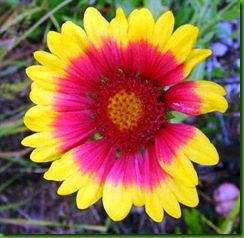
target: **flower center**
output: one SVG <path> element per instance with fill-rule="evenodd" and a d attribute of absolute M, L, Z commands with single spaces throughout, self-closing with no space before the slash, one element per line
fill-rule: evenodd
<path fill-rule="evenodd" d="M 95 121 L 97 130 L 102 136 L 106 138 L 121 151 L 135 151 L 142 148 L 153 141 L 155 133 L 157 132 L 166 121 L 166 113 L 164 104 L 162 101 L 162 92 L 155 86 L 151 80 L 143 79 L 136 75 L 127 75 L 119 74 L 101 81 L 101 85 L 94 97 L 93 117 Z"/>
<path fill-rule="evenodd" d="M 134 92 L 129 93 L 127 92 L 123 89 L 114 95 L 113 97 L 109 98 L 109 103 L 107 107 L 109 117 L 114 124 L 117 125 L 120 131 L 131 129 L 137 126 L 138 125 L 138 121 L 141 117 L 143 115 L 142 104 L 141 100 L 138 98 Z"/>

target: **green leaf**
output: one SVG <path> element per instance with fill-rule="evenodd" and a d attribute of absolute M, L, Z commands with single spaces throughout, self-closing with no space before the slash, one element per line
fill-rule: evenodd
<path fill-rule="evenodd" d="M 188 231 L 189 234 L 204 234 L 204 225 L 201 218 L 201 213 L 196 209 L 184 209 L 183 212 L 183 218 L 186 224 Z"/>
<path fill-rule="evenodd" d="M 5 3 L 9 5 L 13 8 L 17 7 L 20 3 L 20 1 L 18 0 L 5 0 Z"/>
<path fill-rule="evenodd" d="M 19 120 L 11 121 L 0 124 L 0 138 L 4 136 L 5 136 L 9 135 L 14 134 L 21 129 L 21 130 L 24 129 L 24 124 L 22 119 L 17 119 Z"/>
<path fill-rule="evenodd" d="M 124 11 L 127 16 L 129 15 L 131 11 L 132 11 L 138 6 L 139 2 L 139 0 L 134 0 L 130 1 L 124 0 L 117 0 L 115 3 L 116 8 L 117 8 L 121 7 Z"/>
<path fill-rule="evenodd" d="M 31 220 L 12 218 L 0 218 L 0 224 L 9 224 L 23 226 L 27 225 L 38 226 L 62 227 L 66 227 L 68 228 L 72 226 L 73 227 L 77 229 L 91 230 L 93 231 L 106 232 L 107 230 L 108 229 L 104 226 L 95 225 L 77 224 L 73 224 L 63 223 L 55 221 L 43 220 Z"/>
<path fill-rule="evenodd" d="M 21 201 L 17 203 L 9 203 L 5 205 L 1 205 L 0 207 L 0 211 L 14 209 L 12 208 L 20 207 L 25 204 L 31 201 L 29 200 L 31 199 L 27 199 L 22 201 Z"/>
<path fill-rule="evenodd" d="M 194 11 L 193 10 L 192 8 L 188 7 L 182 7 L 184 8 L 180 8 L 180 9 L 175 16 L 176 22 L 176 28 L 183 24 L 184 24 L 189 21 L 189 18 L 190 20 L 192 16 Z"/>
<path fill-rule="evenodd" d="M 144 6 L 145 7 L 149 9 L 153 15 L 156 20 L 160 15 L 162 12 L 162 8 L 161 1 L 159 0 L 143 0 Z"/>
<path fill-rule="evenodd" d="M 23 175 L 19 174 L 16 174 L 16 175 L 12 177 L 5 182 L 1 183 L 0 188 L 0 193 L 1 193 L 8 187 L 16 180 Z"/>
<path fill-rule="evenodd" d="M 194 80 L 200 80 L 204 78 L 205 72 L 205 66 L 206 64 L 204 60 L 203 62 L 202 62 L 195 67 L 187 78 L 187 79 Z"/>
<path fill-rule="evenodd" d="M 212 77 L 217 78 L 225 78 L 229 76 L 229 72 L 225 72 L 227 71 L 222 67 L 214 67 L 212 71 Z"/>
<path fill-rule="evenodd" d="M 223 12 L 221 15 L 224 20 L 229 21 L 234 20 L 232 19 L 240 18 L 240 7 L 239 3 L 236 3 L 235 6 L 233 6 L 231 10 Z"/>
<path fill-rule="evenodd" d="M 230 234 L 232 230 L 234 225 L 237 218 L 240 213 L 240 196 L 239 196 L 235 203 L 235 205 L 234 205 L 230 214 L 225 220 L 220 227 L 221 231 L 222 229 L 222 234 Z"/>
<path fill-rule="evenodd" d="M 184 120 L 190 116 L 187 115 L 176 111 L 172 111 L 169 120 L 170 118 L 170 122 L 176 123 L 184 121 Z"/>

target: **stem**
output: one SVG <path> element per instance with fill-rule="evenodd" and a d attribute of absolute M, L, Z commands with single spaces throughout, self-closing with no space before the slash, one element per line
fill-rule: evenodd
<path fill-rule="evenodd" d="M 201 32 L 199 34 L 199 38 L 203 35 L 207 33 L 211 28 L 221 20 L 222 20 L 222 14 L 223 14 L 231 9 L 237 2 L 237 1 L 233 2 L 232 2 L 225 8 L 219 13 L 220 14 L 215 17 L 217 18 L 215 18 L 202 28 Z"/>
<path fill-rule="evenodd" d="M 0 34 L 2 33 L 12 26 L 12 25 L 16 24 L 26 17 L 30 15 L 34 14 L 42 10 L 42 7 L 37 7 L 31 10 L 29 10 L 29 11 L 17 16 L 15 19 L 8 23 L 8 22 L 0 28 Z"/>
<path fill-rule="evenodd" d="M 9 51 L 13 49 L 28 36 L 30 35 L 32 31 L 33 31 L 40 25 L 50 17 L 56 12 L 64 6 L 68 4 L 74 0 L 65 0 L 52 10 L 49 12 L 39 20 L 28 30 L 16 41 L 15 42 L 9 50 L 5 52 L 2 56 L 2 59 L 6 56 Z"/>
<path fill-rule="evenodd" d="M 41 220 L 31 220 L 12 218 L 0 218 L 0 223 L 7 224 L 23 226 L 29 225 L 32 226 L 47 226 L 64 227 L 68 228 L 72 226 L 79 229 L 92 230 L 94 231 L 105 232 L 107 231 L 107 228 L 104 226 L 93 225 L 79 224 L 75 224 L 71 225 L 66 223 L 60 223 L 55 221 Z"/>
<path fill-rule="evenodd" d="M 209 220 L 203 215 L 202 214 L 202 218 L 203 222 L 204 222 L 217 232 L 218 234 L 222 234 L 222 232 L 220 228 L 216 226 L 213 222 Z"/>

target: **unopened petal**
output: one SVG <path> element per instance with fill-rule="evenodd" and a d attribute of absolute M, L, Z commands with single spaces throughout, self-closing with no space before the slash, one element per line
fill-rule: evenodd
<path fill-rule="evenodd" d="M 215 111 L 225 112 L 228 108 L 228 104 L 224 96 L 226 93 L 224 89 L 219 85 L 213 82 L 200 80 L 201 81 L 188 81 L 179 83 L 171 88 L 165 92 L 164 96 L 164 100 L 165 104 L 174 110 L 190 115 L 198 115 L 207 113 Z"/>

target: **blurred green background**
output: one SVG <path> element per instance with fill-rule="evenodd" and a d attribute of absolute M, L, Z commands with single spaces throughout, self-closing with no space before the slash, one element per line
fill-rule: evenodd
<path fill-rule="evenodd" d="M 68 0 L 64 1 L 58 0 L 0 0 L 0 233 L 7 234 L 166 234 L 240 234 L 240 201 L 237 196 L 240 186 L 240 60 L 240 8 L 239 1 L 231 0 L 131 0 Z M 183 214 L 180 219 L 174 219 L 166 215 L 163 223 L 156 223 L 146 216 L 143 208 L 133 208 L 129 216 L 121 222 L 113 222 L 106 214 L 100 202 L 85 211 L 77 210 L 75 202 L 75 195 L 61 197 L 56 194 L 58 183 L 43 180 L 42 176 L 50 164 L 36 164 L 29 160 L 30 149 L 21 146 L 20 141 L 30 133 L 23 124 L 23 116 L 27 110 L 32 105 L 28 97 L 31 82 L 25 74 L 25 68 L 35 63 L 32 54 L 39 49 L 46 49 L 46 35 L 49 30 L 60 31 L 60 27 L 65 21 L 70 20 L 82 26 L 84 10 L 89 6 L 95 6 L 109 21 L 114 17 L 116 7 L 122 7 L 127 15 L 135 8 L 147 7 L 151 10 L 155 18 L 167 10 L 172 10 L 176 18 L 176 27 L 186 23 L 194 24 L 200 28 L 200 32 L 196 47 L 204 47 L 213 49 L 213 55 L 194 69 L 189 78 L 194 79 L 206 79 L 214 81 L 225 87 L 229 104 L 229 109 L 225 114 L 213 113 L 197 117 L 189 117 L 179 114 L 176 120 L 191 124 L 201 129 L 211 140 L 217 148 L 220 155 L 220 164 L 211 167 L 195 166 L 199 176 L 199 183 L 198 187 L 200 202 L 196 208 L 187 208 L 182 206 Z M 220 201 L 215 198 L 214 194 L 219 194 L 226 200 Z M 221 211 L 231 202 L 228 212 Z M 237 191 L 237 195 L 233 195 L 233 191 Z M 230 185 L 222 189 L 226 184 Z"/>

